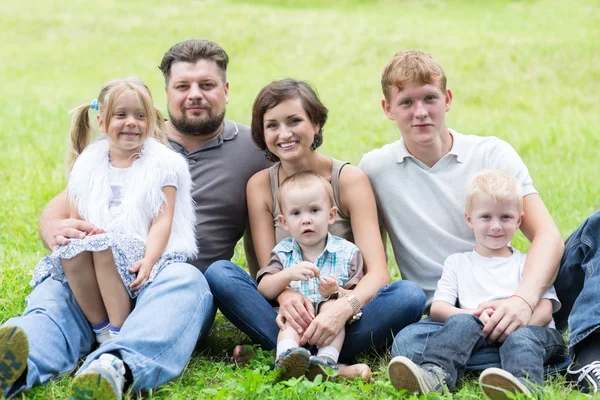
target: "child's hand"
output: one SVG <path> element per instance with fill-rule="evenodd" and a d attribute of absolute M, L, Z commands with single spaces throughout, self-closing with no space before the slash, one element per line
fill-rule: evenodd
<path fill-rule="evenodd" d="M 129 270 L 132 274 L 137 272 L 137 278 L 130 285 L 130 290 L 135 293 L 148 279 L 150 273 L 155 263 L 150 261 L 151 260 L 143 259 L 133 264 Z"/>
<path fill-rule="evenodd" d="M 312 262 L 303 261 L 291 267 L 286 270 L 291 281 L 296 281 L 300 280 L 303 281 L 307 281 L 311 278 L 319 276 L 319 270 Z"/>
<path fill-rule="evenodd" d="M 318 292 L 322 297 L 327 298 L 330 294 L 334 292 L 339 291 L 339 285 L 337 279 L 334 275 L 330 275 L 325 278 L 320 276 L 319 281 Z"/>
<path fill-rule="evenodd" d="M 481 320 L 484 325 L 488 322 L 494 311 L 490 308 L 486 308 L 488 309 L 483 310 L 479 316 L 480 321 Z"/>

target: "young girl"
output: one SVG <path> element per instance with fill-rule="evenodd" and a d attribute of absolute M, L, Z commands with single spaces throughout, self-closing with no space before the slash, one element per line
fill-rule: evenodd
<path fill-rule="evenodd" d="M 144 83 L 134 77 L 109 82 L 102 89 L 97 100 L 75 109 L 70 134 L 72 157 L 68 188 L 71 216 L 93 223 L 98 228 L 85 237 L 72 239 L 39 262 L 34 272 L 32 284 L 39 283 L 50 275 L 57 280 L 67 282 L 96 335 L 99 344 L 117 334 L 132 308 L 132 299 L 167 265 L 194 257 L 197 251 L 195 236 L 195 214 L 190 192 L 191 180 L 186 161 L 178 154 L 169 148 L 160 113 L 154 107 L 150 92 Z M 90 144 L 91 130 L 89 109 L 96 110 L 99 129 L 105 137 Z"/>

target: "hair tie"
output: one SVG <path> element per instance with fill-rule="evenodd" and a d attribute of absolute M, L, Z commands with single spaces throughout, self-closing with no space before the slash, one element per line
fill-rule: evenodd
<path fill-rule="evenodd" d="M 99 110 L 99 106 L 98 99 L 95 99 L 91 102 L 90 107 L 90 108 L 97 111 Z"/>

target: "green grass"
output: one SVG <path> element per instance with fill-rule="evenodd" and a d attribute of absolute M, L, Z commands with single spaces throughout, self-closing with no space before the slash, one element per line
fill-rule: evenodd
<path fill-rule="evenodd" d="M 380 107 L 380 72 L 396 51 L 414 48 L 429 51 L 444 66 L 455 98 L 448 118 L 450 127 L 464 133 L 499 136 L 512 144 L 526 162 L 537 188 L 565 237 L 599 206 L 600 192 L 597 152 L 600 147 L 598 100 L 600 89 L 600 9 L 596 0 L 582 0 L 574 4 L 560 1 L 408 1 L 395 0 L 292 1 L 192 1 L 170 4 L 151 0 L 87 2 L 22 0 L 3 4 L 0 20 L 2 39 L 0 126 L 0 322 L 22 312 L 30 274 L 37 260 L 46 252 L 37 235 L 36 221 L 45 203 L 65 186 L 64 160 L 70 109 L 94 98 L 105 81 L 134 74 L 148 83 L 161 110 L 166 109 L 162 78 L 157 66 L 164 52 L 177 41 L 189 38 L 210 38 L 223 46 L 231 56 L 229 118 L 249 124 L 251 104 L 258 90 L 272 80 L 290 76 L 314 83 L 330 112 L 321 152 L 356 164 L 364 152 L 400 138 L 396 126 L 385 118 Z M 392 389 L 384 373 L 388 355 L 365 357 L 375 372 L 375 384 L 355 382 L 316 385 L 302 380 L 272 385 L 272 353 L 264 353 L 247 368 L 234 368 L 225 362 L 225 352 L 246 338 L 220 317 L 209 340 L 211 352 L 198 350 L 181 377 L 148 394 L 148 398 L 356 398 L 403 397 Z M 64 377 L 29 392 L 23 398 L 65 398 L 71 377 Z M 544 398 L 558 399 L 579 397 L 559 380 L 544 385 Z M 482 394 L 471 380 L 465 380 L 455 398 L 481 398 Z M 528 245 L 520 235 L 514 243 L 526 252 Z M 389 267 L 395 280 L 399 275 L 392 259 Z M 237 252 L 235 261 L 244 264 L 243 253 Z"/>

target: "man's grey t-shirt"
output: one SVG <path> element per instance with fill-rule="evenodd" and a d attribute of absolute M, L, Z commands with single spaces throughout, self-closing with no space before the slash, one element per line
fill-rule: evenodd
<path fill-rule="evenodd" d="M 188 163 L 193 183 L 192 196 L 196 204 L 196 232 L 199 254 L 191 263 L 203 272 L 214 262 L 220 260 L 230 260 L 234 253 L 235 245 L 242 236 L 247 223 L 246 184 L 252 175 L 268 166 L 263 154 L 253 142 L 248 127 L 226 119 L 223 132 L 190 153 L 178 143 L 170 138 L 170 142 L 174 149 L 184 155 Z"/>

